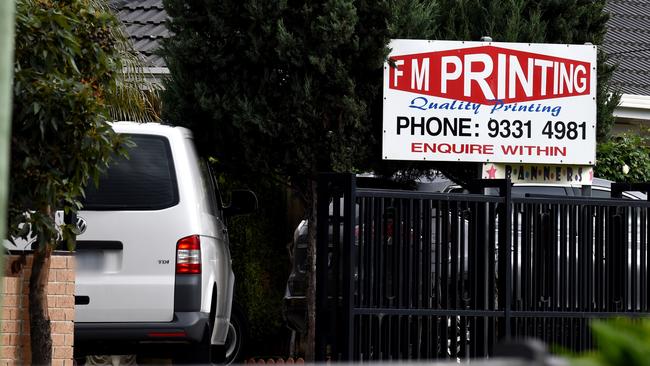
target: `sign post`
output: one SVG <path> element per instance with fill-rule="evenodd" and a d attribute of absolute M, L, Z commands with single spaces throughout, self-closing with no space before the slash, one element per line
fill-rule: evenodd
<path fill-rule="evenodd" d="M 383 158 L 393 160 L 461 161 L 466 162 L 590 166 L 595 165 L 596 127 L 596 47 L 591 45 L 542 44 L 409 40 L 393 40 L 390 44 L 391 51 L 384 71 Z"/>

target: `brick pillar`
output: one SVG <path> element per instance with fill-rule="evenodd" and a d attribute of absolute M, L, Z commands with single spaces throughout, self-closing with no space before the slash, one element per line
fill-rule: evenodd
<path fill-rule="evenodd" d="M 31 256 L 27 256 L 26 264 L 21 270 L 12 272 L 12 267 L 16 267 L 16 263 L 20 261 L 20 257 L 15 255 L 6 256 L 5 273 L 2 279 L 3 283 L 2 304 L 0 314 L 2 321 L 0 331 L 0 366 L 29 364 L 31 360 L 29 330 L 28 307 L 28 285 L 31 268 Z M 62 252 L 56 252 L 52 257 L 47 292 L 50 319 L 52 323 L 53 355 L 53 365 L 73 365 L 74 323 L 75 259 L 72 253 Z"/>

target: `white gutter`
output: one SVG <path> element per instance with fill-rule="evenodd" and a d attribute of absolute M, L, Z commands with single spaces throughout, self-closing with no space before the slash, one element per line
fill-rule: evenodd
<path fill-rule="evenodd" d="M 140 87 L 141 89 L 146 90 L 151 88 L 155 90 L 162 90 L 163 88 L 162 79 L 170 75 L 170 70 L 166 67 L 142 67 L 137 70 L 141 76 L 149 85 L 146 84 Z M 124 67 L 123 72 L 128 73 L 134 71 Z"/>
<path fill-rule="evenodd" d="M 616 118 L 626 119 L 650 121 L 650 96 L 644 95 L 623 94 L 619 105 L 613 113 Z"/>
<path fill-rule="evenodd" d="M 165 67 L 145 67 L 144 66 L 143 71 L 145 74 L 164 75 L 170 74 L 169 68 Z"/>

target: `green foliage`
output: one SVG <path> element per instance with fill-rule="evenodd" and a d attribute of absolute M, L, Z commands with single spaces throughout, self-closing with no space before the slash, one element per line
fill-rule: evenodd
<path fill-rule="evenodd" d="M 235 293 L 235 300 L 245 305 L 248 319 L 250 323 L 251 340 L 253 345 L 266 338 L 281 333 L 284 325 L 281 312 L 283 296 L 288 272 L 288 258 L 286 258 L 286 244 L 283 240 L 285 235 L 283 226 L 278 226 L 274 217 L 277 213 L 269 213 L 270 209 L 248 216 L 238 217 L 233 220 L 230 231 L 231 235 L 233 265 L 233 269 L 237 277 Z M 280 207 L 284 203 L 280 202 L 276 207 Z M 263 191 L 257 191 L 261 193 L 272 193 Z"/>
<path fill-rule="evenodd" d="M 269 340 L 272 340 L 284 331 L 281 307 L 288 272 L 289 262 L 286 256 L 286 218 L 278 212 L 285 204 L 285 187 L 271 181 L 260 181 L 244 184 L 222 174 L 219 180 L 220 187 L 225 191 L 235 188 L 247 187 L 257 194 L 260 209 L 253 214 L 234 217 L 228 222 L 233 268 L 235 275 L 235 301 L 244 306 L 250 327 L 250 344 L 256 344 L 256 351 L 260 352 L 261 345 L 268 345 L 267 353 L 272 354 L 275 344 L 271 345 Z"/>
<path fill-rule="evenodd" d="M 118 24 L 113 14 L 94 7 L 87 1 L 20 0 L 17 2 L 12 133 L 9 226 L 9 235 L 23 238 L 31 231 L 36 238 L 39 250 L 54 244 L 62 237 L 71 248 L 74 244 L 75 228 L 71 225 L 63 225 L 61 234 L 57 232 L 53 218 L 53 208 L 63 209 L 67 212 L 79 210 L 84 186 L 89 178 L 95 178 L 106 165 L 111 153 L 121 145 L 107 122 L 106 91 L 114 87 L 114 78 L 121 65 L 114 48 L 115 43 L 110 30 Z"/>
<path fill-rule="evenodd" d="M 607 64 L 607 57 L 603 50 L 599 50 L 598 54 L 597 77 L 597 88 L 596 92 L 597 110 L 597 142 L 602 143 L 607 142 L 616 119 L 613 114 L 614 111 L 620 102 L 621 95 L 619 91 L 612 89 L 609 85 L 609 81 L 616 67 Z"/>
<path fill-rule="evenodd" d="M 495 41 L 512 42 L 580 43 L 589 42 L 596 44 L 602 43 L 606 31 L 605 24 L 608 18 L 607 14 L 603 12 L 605 0 L 507 0 L 498 2 L 487 0 L 439 0 L 439 4 L 446 20 L 439 36 L 445 39 L 464 40 L 478 40 L 481 36 L 490 35 Z"/>
<path fill-rule="evenodd" d="M 174 123 L 189 126 L 194 130 L 200 150 L 215 156 L 223 166 L 223 170 L 242 176 L 288 176 L 296 186 L 301 186 L 318 171 L 361 169 L 377 145 L 376 124 L 368 123 L 372 111 L 369 106 L 376 106 L 381 96 L 382 65 L 387 52 L 389 7 L 388 2 L 331 0 L 323 2 L 261 2 L 249 0 L 189 3 L 178 0 L 167 0 L 164 5 L 171 18 L 169 26 L 174 35 L 164 45 L 164 54 L 171 73 L 164 95 L 164 118 Z"/>
<path fill-rule="evenodd" d="M 606 23 L 609 17 L 604 11 L 605 0 L 509 0 L 503 1 L 481 0 L 439 0 L 441 19 L 443 26 L 437 35 L 437 39 L 462 40 L 478 40 L 481 36 L 490 35 L 494 41 L 507 42 L 525 42 L 581 44 L 588 42 L 597 45 L 602 44 L 606 30 Z M 620 96 L 615 90 L 610 90 L 608 85 L 614 68 L 606 64 L 607 56 L 600 50 L 598 56 L 597 85 L 597 137 L 600 142 L 608 137 L 614 121 L 613 111 L 618 104 Z"/>
<path fill-rule="evenodd" d="M 391 17 L 388 26 L 390 37 L 396 39 L 434 39 L 438 30 L 438 23 L 431 20 L 440 17 L 440 8 L 437 1 L 394 0 L 390 2 L 391 9 L 390 11 Z"/>
<path fill-rule="evenodd" d="M 650 138 L 639 134 L 634 134 L 626 133 L 619 136 L 614 137 L 605 142 L 601 142 L 598 146 L 597 153 L 597 160 L 595 170 L 595 175 L 599 177 L 608 179 L 619 182 L 646 182 L 650 181 Z M 629 167 L 629 173 L 624 173 L 624 166 Z"/>
<path fill-rule="evenodd" d="M 577 366 L 620 365 L 632 366 L 641 365 L 647 365 L 650 358 L 650 319 L 635 319 L 622 318 L 618 319 L 594 321 L 591 326 L 592 332 L 598 348 L 594 351 L 588 352 L 572 360 L 571 364 Z"/>

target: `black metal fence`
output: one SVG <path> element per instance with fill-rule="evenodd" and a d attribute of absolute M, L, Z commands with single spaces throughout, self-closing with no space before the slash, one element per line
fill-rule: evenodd
<path fill-rule="evenodd" d="M 588 326 L 590 319 L 617 316 L 648 316 L 648 202 L 640 200 L 545 196 L 517 198 L 511 196 L 511 183 L 504 181 L 479 181 L 476 192 L 487 186 L 499 187 L 499 195 L 469 194 L 445 194 L 357 188 L 354 175 L 322 175 L 318 187 L 317 260 L 317 358 L 353 361 L 484 357 L 490 355 L 497 342 L 515 338 L 536 337 L 548 343 L 579 351 L 593 346 Z"/>

